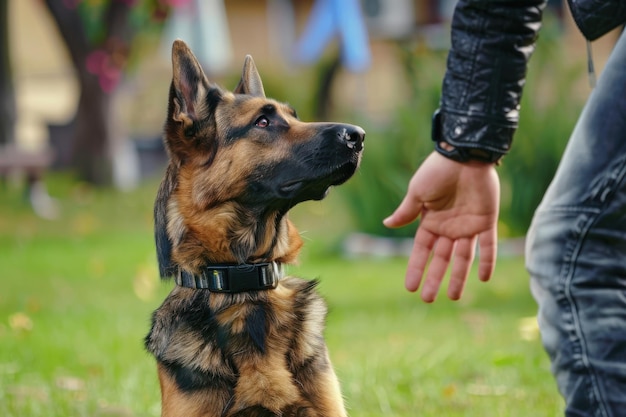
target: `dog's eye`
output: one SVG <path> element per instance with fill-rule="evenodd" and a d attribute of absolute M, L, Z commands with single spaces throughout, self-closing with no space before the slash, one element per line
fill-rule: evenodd
<path fill-rule="evenodd" d="M 269 126 L 270 124 L 268 117 L 262 116 L 255 121 L 255 125 L 258 127 L 264 128 Z"/>

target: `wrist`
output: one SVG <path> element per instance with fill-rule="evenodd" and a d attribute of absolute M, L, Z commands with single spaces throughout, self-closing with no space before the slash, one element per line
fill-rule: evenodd
<path fill-rule="evenodd" d="M 455 146 L 444 141 L 439 141 L 435 143 L 435 149 L 438 153 L 447 158 L 462 163 L 472 163 L 490 165 L 499 165 L 502 155 L 497 154 L 477 148 L 464 148 Z"/>
<path fill-rule="evenodd" d="M 482 147 L 477 143 L 459 144 L 457 143 L 453 144 L 446 140 L 443 133 L 442 122 L 442 115 L 439 109 L 433 114 L 431 139 L 435 142 L 435 150 L 440 154 L 449 159 L 463 163 L 474 162 L 499 165 L 500 160 L 504 157 L 504 153 L 488 148 Z"/>

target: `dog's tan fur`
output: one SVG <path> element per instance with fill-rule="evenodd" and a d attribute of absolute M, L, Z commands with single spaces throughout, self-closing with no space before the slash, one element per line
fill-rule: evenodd
<path fill-rule="evenodd" d="M 241 81 L 233 93 L 225 91 L 207 81 L 197 60 L 183 42 L 175 41 L 173 49 L 173 75 L 164 137 L 171 159 L 155 203 L 155 233 L 161 275 L 165 278 L 181 271 L 196 275 L 206 264 L 253 264 L 259 262 L 294 263 L 302 244 L 297 230 L 286 216 L 287 210 L 300 201 L 323 198 L 328 187 L 344 182 L 358 167 L 364 132 L 356 126 L 301 122 L 289 105 L 266 98 L 261 80 L 251 58 L 246 59 Z M 176 286 L 153 316 L 152 327 L 145 346 L 156 357 L 161 388 L 163 416 L 247 417 L 313 417 L 346 416 L 340 389 L 323 339 L 326 305 L 315 290 L 316 282 L 287 277 L 280 280 L 275 289 L 234 293 L 217 293 L 206 290 Z"/>

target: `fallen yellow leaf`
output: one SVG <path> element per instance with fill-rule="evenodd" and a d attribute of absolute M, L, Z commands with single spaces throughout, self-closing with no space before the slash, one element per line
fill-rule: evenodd
<path fill-rule="evenodd" d="M 521 340 L 532 341 L 536 340 L 539 336 L 539 329 L 537 319 L 537 317 L 533 316 L 531 317 L 526 317 L 519 320 L 518 325 L 518 329 L 520 336 Z"/>
<path fill-rule="evenodd" d="M 17 331 L 31 331 L 33 328 L 33 322 L 31 318 L 25 314 L 21 312 L 17 312 L 9 316 L 9 325 L 12 330 Z"/>
<path fill-rule="evenodd" d="M 133 281 L 133 288 L 136 295 L 141 301 L 149 301 L 154 298 L 158 285 L 158 272 L 155 266 L 146 264 L 143 264 L 139 266 Z"/>

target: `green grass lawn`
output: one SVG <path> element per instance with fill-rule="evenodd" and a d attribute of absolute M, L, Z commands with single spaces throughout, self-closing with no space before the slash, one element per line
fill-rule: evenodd
<path fill-rule="evenodd" d="M 154 361 L 143 349 L 142 340 L 148 330 L 150 314 L 166 295 L 172 284 L 158 282 L 152 238 L 151 207 L 157 184 L 153 182 L 130 194 L 94 190 L 63 178 L 52 178 L 50 192 L 60 199 L 62 215 L 57 221 L 38 220 L 21 199 L 20 192 L 10 187 L 0 188 L 0 396 L 0 416 L 159 416 L 160 396 Z M 528 290 L 528 279 L 521 259 L 501 259 L 492 283 L 478 283 L 474 273 L 462 300 L 454 303 L 442 297 L 434 304 L 428 306 L 402 288 L 406 259 L 341 259 L 335 247 L 352 213 L 347 213 L 333 194 L 326 202 L 305 203 L 291 216 L 305 233 L 307 242 L 299 266 L 290 268 L 291 273 L 321 280 L 320 289 L 331 307 L 326 334 L 330 351 L 351 416 L 562 416 L 562 404 L 549 370 L 549 364 L 531 321 L 536 309 Z"/>

